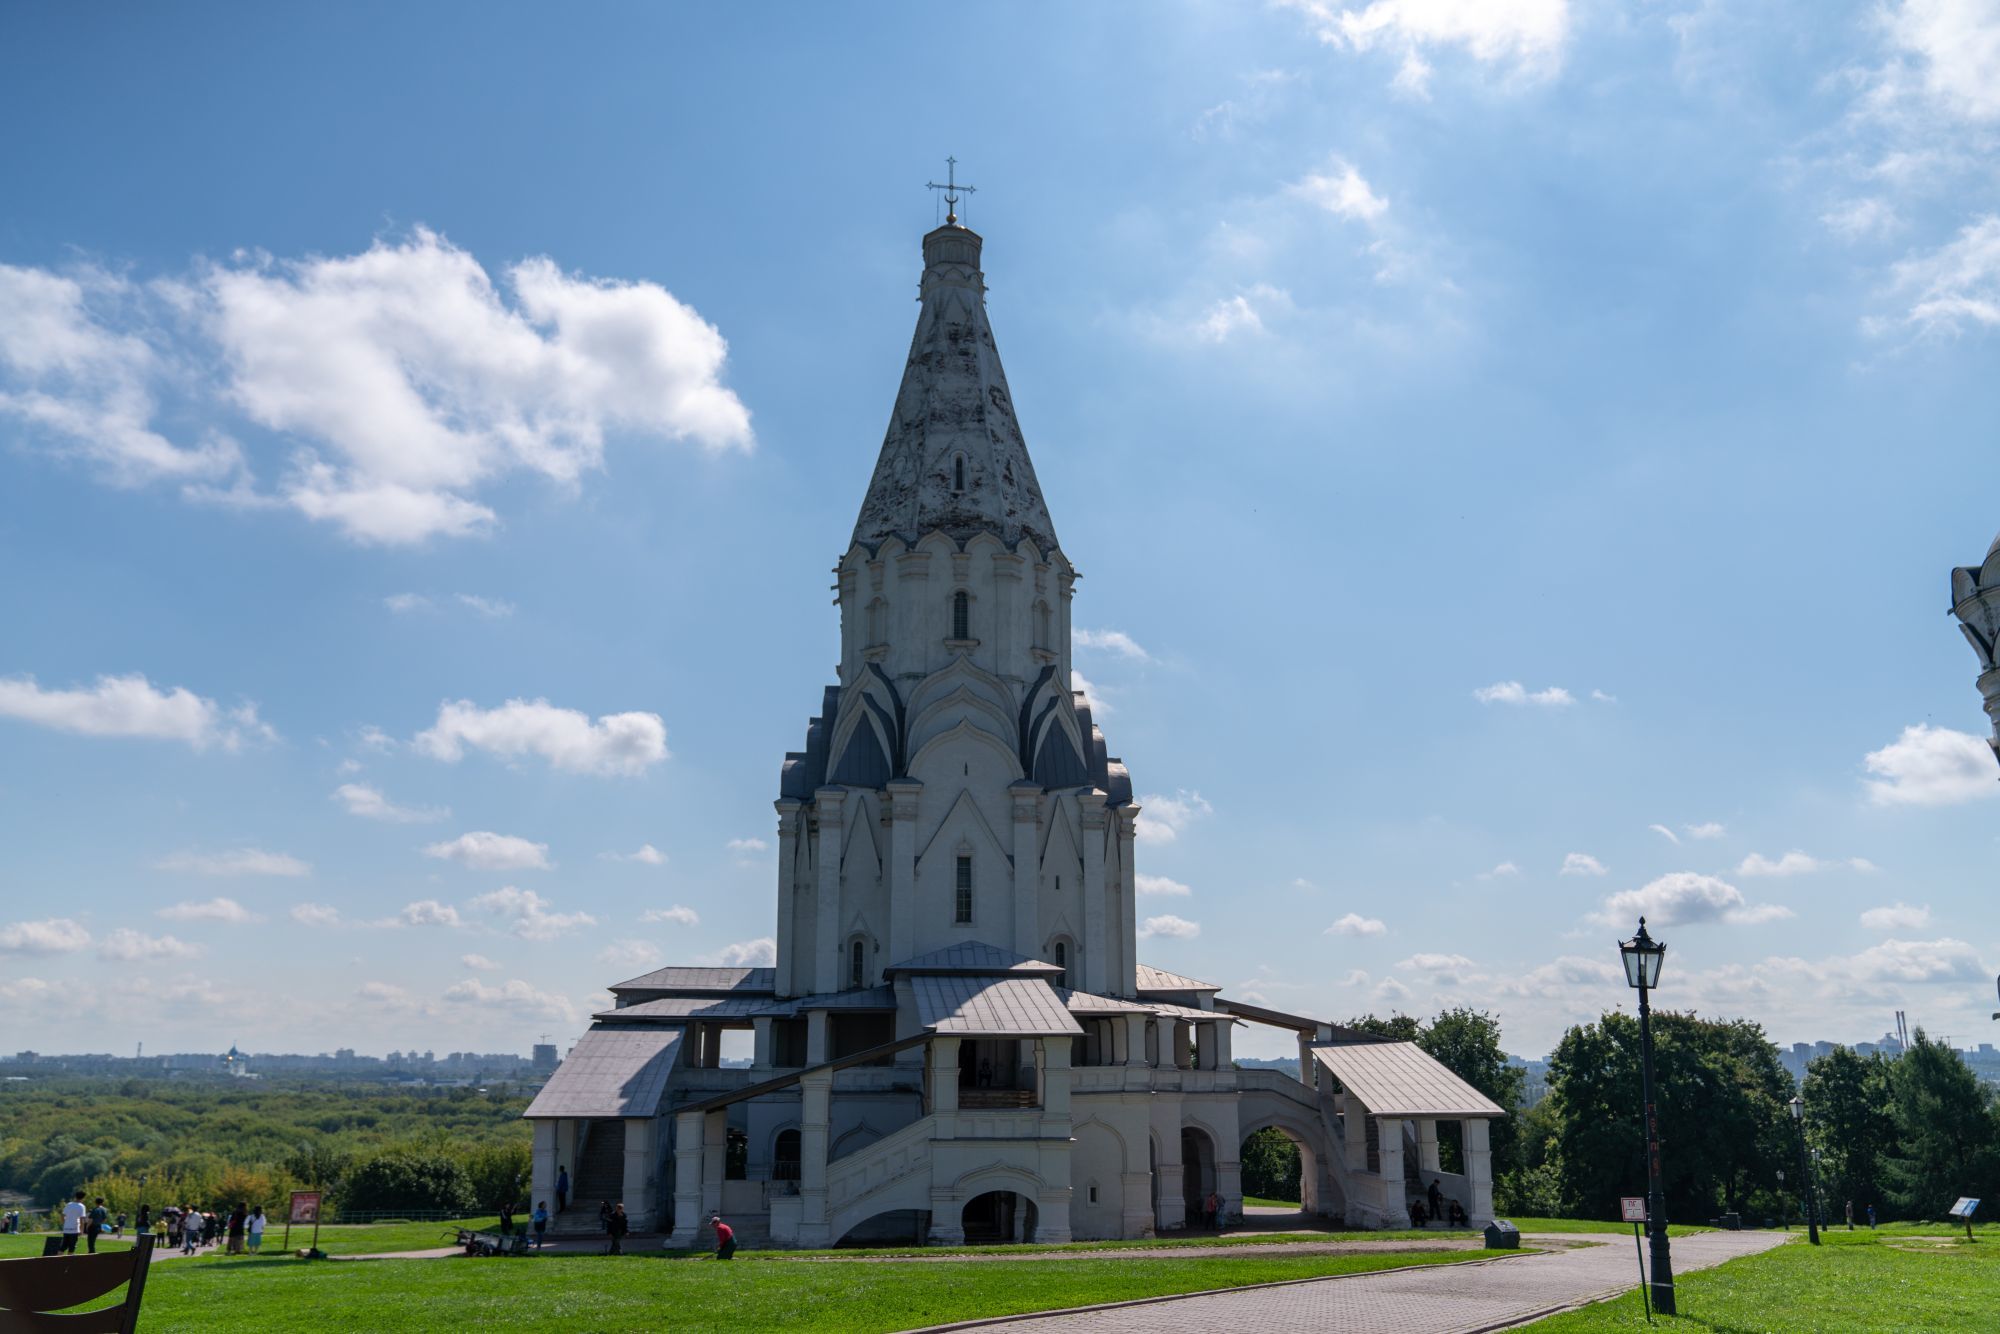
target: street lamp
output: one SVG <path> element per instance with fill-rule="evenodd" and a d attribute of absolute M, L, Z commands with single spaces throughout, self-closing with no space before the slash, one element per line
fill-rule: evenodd
<path fill-rule="evenodd" d="M 1650 937 L 1641 916 L 1637 935 L 1619 946 L 1629 985 L 1637 990 L 1641 1037 L 1642 1093 L 1649 1185 L 1647 1220 L 1651 1259 L 1649 1283 L 1653 1309 L 1668 1315 L 1677 1314 L 1666 1219 L 1654 1091 L 1653 1043 L 1650 1025 L 1649 991 L 1657 986 L 1666 949 L 1665 944 Z"/>
<path fill-rule="evenodd" d="M 1805 1105 L 1801 1097 L 1795 1096 L 1789 1103 L 1791 1114 L 1796 1125 L 1800 1174 L 1805 1190 L 1805 1207 L 1811 1245 L 1820 1245 L 1820 1240 L 1816 1217 L 1817 1209 L 1813 1177 L 1808 1164 L 1803 1133 L 1803 1118 Z"/>

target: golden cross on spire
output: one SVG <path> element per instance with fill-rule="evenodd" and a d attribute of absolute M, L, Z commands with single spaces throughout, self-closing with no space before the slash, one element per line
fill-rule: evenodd
<path fill-rule="evenodd" d="M 956 157 L 948 157 L 948 178 L 945 184 L 927 182 L 927 188 L 946 191 L 945 200 L 947 207 L 946 224 L 956 224 L 958 220 L 955 210 L 961 195 L 976 193 L 976 187 L 970 185 L 958 186 L 955 180 Z"/>

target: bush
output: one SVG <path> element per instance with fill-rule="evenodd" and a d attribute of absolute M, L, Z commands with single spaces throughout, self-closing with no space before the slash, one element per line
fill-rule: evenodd
<path fill-rule="evenodd" d="M 477 1203 L 472 1181 L 460 1160 L 446 1153 L 419 1149 L 392 1149 L 356 1162 L 338 1187 L 335 1201 L 341 1210 L 349 1212 L 437 1211 L 471 1213 Z"/>

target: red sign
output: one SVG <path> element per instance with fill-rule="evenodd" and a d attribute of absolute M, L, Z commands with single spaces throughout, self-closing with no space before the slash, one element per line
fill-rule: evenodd
<path fill-rule="evenodd" d="M 297 1224 L 318 1224 L 323 1192 L 293 1192 L 290 1197 L 288 1223 Z"/>
<path fill-rule="evenodd" d="M 1621 1221 L 1631 1223 L 1645 1223 L 1647 1219 L 1647 1200 L 1642 1197 L 1621 1197 Z"/>

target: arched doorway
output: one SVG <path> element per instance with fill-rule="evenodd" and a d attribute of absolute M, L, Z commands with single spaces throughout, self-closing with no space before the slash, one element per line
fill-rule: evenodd
<path fill-rule="evenodd" d="M 961 1221 L 967 1245 L 990 1245 L 1033 1242 L 1037 1220 L 1037 1206 L 1032 1199 L 1011 1191 L 990 1191 L 975 1197 L 964 1205 Z"/>
<path fill-rule="evenodd" d="M 1254 1131 L 1244 1138 L 1239 1157 L 1247 1224 L 1260 1212 L 1278 1218 L 1281 1206 L 1296 1205 L 1298 1212 L 1309 1215 L 1319 1212 L 1319 1162 L 1310 1142 L 1282 1124 L 1273 1124 Z"/>
<path fill-rule="evenodd" d="M 1184 1127 L 1181 1132 L 1182 1186 L 1188 1228 L 1203 1227 L 1205 1200 L 1217 1189 L 1218 1179 L 1216 1165 L 1217 1157 L 1213 1141 L 1205 1131 L 1194 1127 Z"/>

